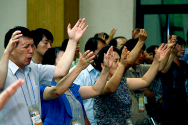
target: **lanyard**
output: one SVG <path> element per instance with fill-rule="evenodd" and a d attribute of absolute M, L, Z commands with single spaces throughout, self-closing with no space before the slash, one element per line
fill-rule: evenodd
<path fill-rule="evenodd" d="M 36 101 L 33 87 L 30 77 L 29 72 L 28 75 L 32 88 L 33 92 L 33 94 L 35 102 L 36 104 Z M 25 100 L 28 107 L 28 103 L 24 92 L 22 85 L 21 88 L 24 95 Z M 28 92 L 30 99 L 31 99 L 28 87 L 28 84 L 27 86 Z M 15 73 L 16 78 L 18 79 L 17 75 Z M 32 100 L 31 103 L 32 105 Z"/>
<path fill-rule="evenodd" d="M 120 84 L 119 86 L 128 100 L 129 102 L 129 107 L 131 108 L 130 100 L 129 99 L 127 95 L 122 88 Z M 125 113 L 126 115 L 126 111 L 125 104 L 126 106 L 125 101 L 123 98 L 121 94 L 119 92 L 119 94 L 122 99 L 123 100 L 124 100 L 124 107 Z M 131 113 L 131 110 L 130 111 Z"/>

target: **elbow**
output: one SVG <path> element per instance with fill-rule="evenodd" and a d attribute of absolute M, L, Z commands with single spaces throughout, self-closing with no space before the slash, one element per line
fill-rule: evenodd
<path fill-rule="evenodd" d="M 115 90 L 112 86 L 111 88 L 108 88 L 108 92 L 110 93 L 114 93 L 116 90 L 116 88 Z"/>

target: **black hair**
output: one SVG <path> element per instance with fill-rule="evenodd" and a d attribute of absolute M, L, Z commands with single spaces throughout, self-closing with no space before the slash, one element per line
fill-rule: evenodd
<path fill-rule="evenodd" d="M 106 40 L 107 38 L 108 40 L 109 36 L 107 33 L 103 32 L 101 33 L 104 33 L 105 37 Z M 95 37 L 99 37 L 97 32 L 94 36 Z"/>
<path fill-rule="evenodd" d="M 99 53 L 95 56 L 94 61 L 94 65 L 95 69 L 100 70 L 98 71 L 102 71 L 101 63 L 103 63 L 104 57 L 104 52 L 106 54 L 108 50 L 111 46 L 112 45 L 108 45 L 104 47 L 98 52 Z M 121 58 L 121 55 L 120 50 L 118 50 L 114 45 L 113 47 L 113 51 L 117 52 Z"/>
<path fill-rule="evenodd" d="M 63 51 L 65 51 L 68 44 L 69 39 L 65 39 L 62 43 L 62 47 L 61 45 Z"/>
<path fill-rule="evenodd" d="M 52 40 L 53 43 L 54 38 L 52 34 L 49 30 L 42 28 L 37 28 L 36 30 L 32 30 L 33 35 L 34 37 L 33 38 L 35 46 L 37 47 L 39 43 L 43 38 L 45 36 L 48 40 Z"/>
<path fill-rule="evenodd" d="M 123 48 L 125 46 L 126 46 L 128 51 L 132 51 L 132 50 L 136 45 L 138 41 L 138 39 L 129 39 L 124 45 L 124 46 L 123 45 L 121 49 L 120 48 L 121 52 Z M 145 42 L 141 50 L 145 50 L 146 48 Z"/>
<path fill-rule="evenodd" d="M 56 62 L 57 55 L 59 52 L 60 51 L 64 51 L 60 48 L 62 47 L 52 47 L 54 48 L 49 48 L 44 54 L 42 62 L 43 65 L 55 65 L 55 60 Z"/>
<path fill-rule="evenodd" d="M 122 36 L 119 36 L 114 38 L 110 41 L 109 45 L 111 45 L 117 47 L 117 39 L 122 38 L 128 40 L 126 38 Z"/>
<path fill-rule="evenodd" d="M 102 39 L 98 37 L 91 37 L 93 38 L 89 38 L 85 45 L 85 50 L 84 48 L 85 51 L 90 50 L 94 52 L 96 49 L 97 51 L 98 46 L 98 43 L 99 41 L 105 44 L 106 46 L 106 42 Z"/>
<path fill-rule="evenodd" d="M 146 52 L 149 53 L 155 53 L 155 49 L 159 47 L 158 45 L 152 45 L 146 49 Z"/>
<path fill-rule="evenodd" d="M 181 37 L 177 36 L 177 38 L 176 43 L 180 45 L 186 45 L 186 44 L 185 40 Z"/>
<path fill-rule="evenodd" d="M 24 35 L 21 37 L 27 37 L 33 39 L 33 36 L 31 32 L 28 28 L 20 26 L 17 26 L 13 28 L 8 31 L 5 35 L 4 44 L 4 48 L 6 48 L 8 44 L 10 39 L 11 39 L 12 35 L 14 32 L 19 30 L 20 31 L 22 32 L 20 33 Z"/>

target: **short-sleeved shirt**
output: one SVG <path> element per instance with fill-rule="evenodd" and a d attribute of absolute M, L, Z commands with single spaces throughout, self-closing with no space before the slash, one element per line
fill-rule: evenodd
<path fill-rule="evenodd" d="M 110 125 L 114 124 L 115 125 L 125 125 L 126 123 L 126 119 L 130 118 L 131 116 L 131 106 L 132 100 L 130 96 L 130 92 L 128 87 L 126 83 L 126 78 L 124 77 L 122 77 L 120 85 L 117 90 L 113 93 L 109 95 L 94 97 L 95 106 L 94 107 L 96 114 L 96 118 L 97 124 L 102 125 L 106 124 Z"/>
<path fill-rule="evenodd" d="M 15 64 L 11 61 L 9 60 L 7 77 L 6 80 L 4 87 L 2 91 L 12 84 L 12 83 L 21 78 L 25 80 L 25 84 L 22 85 L 15 93 L 10 99 L 0 112 L 3 117 L 0 117 L 0 123 L 7 125 L 30 125 L 32 124 L 27 105 L 31 105 L 31 102 L 35 102 L 39 110 L 39 111 L 41 115 L 41 110 L 40 91 L 39 84 L 42 85 L 51 86 L 52 82 L 53 75 L 55 70 L 55 66 L 46 65 L 36 64 L 32 62 L 24 68 L 24 72 Z"/>
<path fill-rule="evenodd" d="M 132 104 L 131 111 L 132 117 L 131 115 L 133 123 L 138 124 L 136 123 L 141 123 L 142 125 L 142 123 L 146 124 L 147 120 L 146 110 L 143 111 L 145 112 L 139 112 L 139 108 L 138 110 L 139 105 L 138 101 L 139 99 L 139 95 L 142 94 L 143 94 L 143 88 L 142 90 L 132 91 L 131 92 Z M 141 65 L 136 65 L 135 70 L 131 67 L 124 73 L 123 77 L 128 78 L 140 78 L 144 76 L 144 75 L 149 69 L 151 65 L 149 64 L 139 64 Z"/>
<path fill-rule="evenodd" d="M 81 72 L 78 76 L 73 83 L 74 83 L 81 86 L 93 86 L 96 81 L 100 76 L 100 72 L 97 70 L 90 64 L 87 68 L 81 71 Z M 86 113 L 87 117 L 91 124 L 92 125 L 96 125 L 96 122 L 94 118 L 94 110 L 93 108 L 94 102 L 93 98 L 88 99 L 84 100 L 83 101 L 84 106 Z"/>
<path fill-rule="evenodd" d="M 43 98 L 43 94 L 46 87 L 41 85 L 40 87 L 41 99 L 42 115 L 43 125 L 70 125 L 70 124 L 72 117 L 72 111 L 71 106 L 68 99 L 67 100 L 66 94 L 61 95 L 59 98 L 51 100 L 44 100 Z M 83 102 L 80 94 L 79 93 L 80 86 L 73 83 L 69 88 L 72 92 L 73 94 L 80 103 L 81 103 L 82 107 L 83 115 L 82 117 L 84 117 L 85 113 L 83 109 L 84 109 Z M 53 80 L 53 81 L 52 85 L 55 86 L 58 84 Z"/>

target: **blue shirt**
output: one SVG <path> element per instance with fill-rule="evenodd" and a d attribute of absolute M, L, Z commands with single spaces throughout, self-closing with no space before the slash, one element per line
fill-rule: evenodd
<path fill-rule="evenodd" d="M 70 122 L 72 118 L 72 114 L 70 105 L 68 100 L 65 94 L 64 94 L 58 98 L 53 100 L 43 100 L 43 93 L 46 86 L 40 86 L 41 99 L 42 115 L 43 125 L 70 125 Z M 78 101 L 82 104 L 82 107 L 84 110 L 83 103 L 82 99 L 78 91 L 80 87 L 80 86 L 73 83 L 69 88 L 72 92 Z M 57 84 L 54 80 L 52 85 L 56 86 Z M 83 109 L 83 113 L 84 115 L 84 111 Z"/>
<path fill-rule="evenodd" d="M 81 71 L 81 72 L 75 80 L 74 83 L 81 86 L 93 86 L 98 78 L 100 77 L 100 72 L 97 70 L 90 64 L 87 68 Z M 94 106 L 93 108 L 94 102 L 94 98 L 90 98 L 90 99 L 83 100 L 84 107 L 86 112 L 87 117 L 91 124 L 92 125 L 96 125 L 96 120 L 94 118 L 95 114 L 94 116 Z"/>
<path fill-rule="evenodd" d="M 25 66 L 24 71 L 11 61 L 9 60 L 7 77 L 6 80 L 4 87 L 2 91 L 5 89 L 18 79 L 21 78 L 25 80 L 25 83 L 20 87 L 18 89 L 15 93 L 9 100 L 7 103 L 0 112 L 1 113 L 0 118 L 0 122 L 1 124 L 10 125 L 32 125 L 31 120 L 27 106 L 25 99 L 27 100 L 28 105 L 31 105 L 31 100 L 35 101 L 41 115 L 41 106 L 40 95 L 39 84 L 42 85 L 51 86 L 52 82 L 53 75 L 55 70 L 55 66 L 47 65 L 36 64 L 32 62 L 29 65 Z"/>

